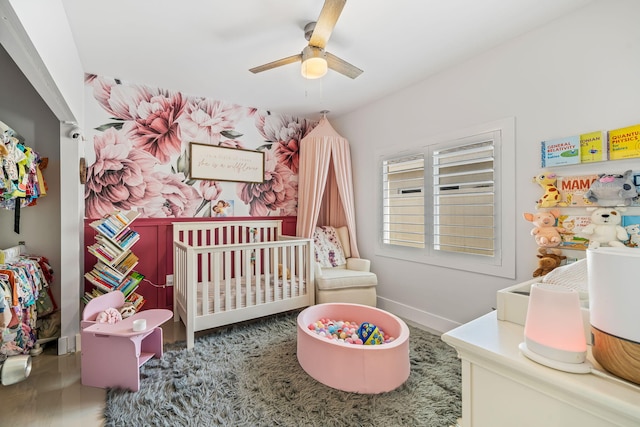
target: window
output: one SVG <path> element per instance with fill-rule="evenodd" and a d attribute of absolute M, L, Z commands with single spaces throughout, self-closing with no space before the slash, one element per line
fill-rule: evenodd
<path fill-rule="evenodd" d="M 432 139 L 428 144 L 403 153 L 385 153 L 380 155 L 381 179 L 381 237 L 377 254 L 504 277 L 515 278 L 515 204 L 513 196 L 515 187 L 514 156 L 514 133 L 513 118 L 457 132 L 451 135 Z"/>
<path fill-rule="evenodd" d="M 472 138 L 472 142 L 464 142 L 449 148 L 433 149 L 432 154 L 433 166 L 432 170 L 433 182 L 433 250 L 457 252 L 489 256 L 495 256 L 495 236 L 494 157 L 494 135 L 490 134 L 476 138 Z"/>
<path fill-rule="evenodd" d="M 383 161 L 383 240 L 385 244 L 389 244 L 410 247 L 425 248 L 424 215 L 424 155 L 421 153 Z"/>

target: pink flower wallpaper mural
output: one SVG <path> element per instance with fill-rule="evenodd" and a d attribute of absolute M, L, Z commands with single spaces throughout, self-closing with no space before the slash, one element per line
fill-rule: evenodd
<path fill-rule="evenodd" d="M 87 109 L 87 128 L 92 128 L 87 151 L 88 168 L 85 189 L 86 218 L 99 218 L 115 210 L 140 212 L 141 217 L 156 218 L 179 218 L 219 216 L 219 206 L 233 206 L 232 216 L 296 216 L 297 210 L 298 159 L 300 142 L 318 123 L 287 115 L 281 115 L 211 99 L 135 84 L 129 84 L 116 79 L 87 74 L 85 82 L 88 96 Z M 263 183 L 227 182 L 191 179 L 189 151 L 191 142 L 265 152 L 265 174 Z"/>

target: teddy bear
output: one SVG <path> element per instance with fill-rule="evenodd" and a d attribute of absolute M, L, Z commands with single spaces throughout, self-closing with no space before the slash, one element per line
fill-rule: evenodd
<path fill-rule="evenodd" d="M 538 246 L 543 247 L 555 247 L 561 245 L 561 239 L 560 232 L 566 231 L 563 228 L 555 226 L 557 218 L 561 215 L 559 209 L 552 209 L 549 211 L 542 211 L 534 213 L 524 213 L 523 216 L 525 220 L 533 223 L 536 227 L 531 230 L 531 235 L 533 235 Z"/>
<path fill-rule="evenodd" d="M 622 213 L 626 208 L 614 208 L 606 207 L 594 208 L 587 208 L 588 211 L 593 211 L 590 216 L 591 223 L 583 228 L 580 234 L 589 239 L 589 249 L 595 249 L 603 245 L 614 246 L 621 247 L 625 245 L 622 243 L 628 239 L 627 231 L 620 225 L 622 220 Z"/>
<path fill-rule="evenodd" d="M 640 247 L 640 224 L 631 224 L 624 227 L 626 232 L 628 233 L 629 238 L 627 242 L 627 246 L 634 247 Z"/>
<path fill-rule="evenodd" d="M 557 267 L 561 265 L 562 261 L 566 259 L 566 256 L 562 255 L 560 250 L 556 249 L 539 248 L 538 250 L 539 254 L 536 256 L 539 258 L 538 263 L 538 267 L 533 273 L 533 277 L 537 277 L 545 275 Z"/>
<path fill-rule="evenodd" d="M 617 174 L 600 174 L 598 178 L 592 183 L 589 189 L 583 196 L 588 200 L 601 206 L 627 206 L 631 204 L 632 200 L 638 196 L 638 192 L 634 183 L 632 170 L 627 170 L 623 175 Z"/>

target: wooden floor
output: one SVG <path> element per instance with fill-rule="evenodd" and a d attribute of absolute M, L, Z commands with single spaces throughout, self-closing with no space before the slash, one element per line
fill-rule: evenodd
<path fill-rule="evenodd" d="M 43 353 L 32 358 L 32 370 L 30 375 L 25 381 L 9 386 L 0 386 L 0 401 L 3 407 L 0 413 L 0 426 L 72 427 L 91 427 L 104 425 L 103 413 L 105 404 L 105 390 L 81 385 L 80 378 L 80 352 L 58 356 L 55 342 L 45 345 Z M 185 340 L 184 325 L 180 322 L 174 323 L 172 319 L 163 325 L 163 334 L 165 343 Z"/>

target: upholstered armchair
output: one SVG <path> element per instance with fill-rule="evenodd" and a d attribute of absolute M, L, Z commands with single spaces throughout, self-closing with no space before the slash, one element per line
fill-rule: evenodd
<path fill-rule="evenodd" d="M 376 307 L 376 294 L 377 276 L 370 271 L 370 260 L 351 257 L 349 234 L 346 226 L 338 228 L 324 226 L 316 228 L 313 236 L 316 255 L 315 271 L 316 297 L 316 304 L 334 302 L 355 303 Z"/>

